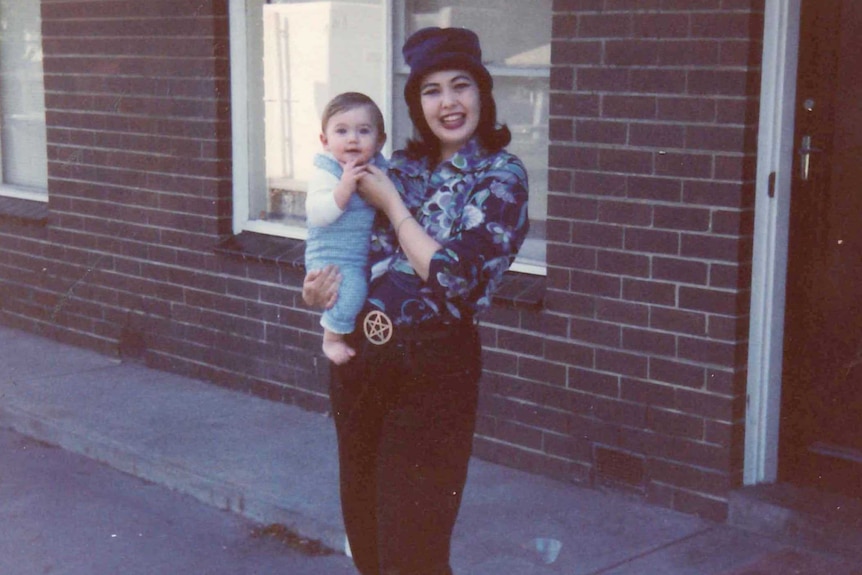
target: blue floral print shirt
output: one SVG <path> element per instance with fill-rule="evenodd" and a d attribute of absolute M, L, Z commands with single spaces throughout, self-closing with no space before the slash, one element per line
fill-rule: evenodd
<path fill-rule="evenodd" d="M 372 235 L 372 262 L 376 262 L 368 302 L 387 314 L 396 325 L 416 325 L 428 322 L 470 319 L 490 305 L 492 297 L 526 237 L 529 225 L 527 209 L 528 185 L 526 169 L 517 157 L 505 151 L 487 153 L 474 138 L 449 160 L 442 162 L 432 169 L 428 159 L 411 160 L 402 152 L 396 152 L 390 160 L 389 175 L 413 216 L 442 247 L 432 258 L 428 281 L 422 281 L 397 245 L 397 239 L 388 220 L 379 214 Z"/>

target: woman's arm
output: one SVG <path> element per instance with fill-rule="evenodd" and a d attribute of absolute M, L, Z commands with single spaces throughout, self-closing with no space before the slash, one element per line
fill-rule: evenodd
<path fill-rule="evenodd" d="M 515 258 L 526 236 L 529 226 L 527 210 L 528 188 L 526 171 L 518 158 L 504 152 L 497 155 L 487 167 L 470 175 L 470 189 L 464 203 L 458 202 L 450 215 L 455 220 L 444 245 L 431 259 L 426 287 L 456 315 L 461 312 L 474 313 L 489 304 L 505 273 Z M 454 180 L 447 185 L 454 195 L 466 181 Z"/>
<path fill-rule="evenodd" d="M 373 165 L 368 167 L 367 174 L 360 179 L 359 186 L 360 193 L 367 202 L 383 212 L 392 224 L 398 242 L 411 265 L 422 280 L 427 281 L 429 276 L 431 260 L 435 253 L 442 248 L 441 244 L 427 234 L 420 224 L 415 220 L 392 182 L 382 170 Z"/>
<path fill-rule="evenodd" d="M 411 182 L 409 175 L 403 174 L 405 190 L 403 198 L 391 180 L 382 173 L 370 173 L 360 181 L 360 194 L 386 214 L 398 236 L 398 240 L 412 267 L 424 282 L 430 296 L 439 304 L 444 305 L 457 317 L 474 313 L 488 305 L 504 274 L 520 249 L 529 228 L 527 211 L 528 187 L 526 172 L 518 157 L 501 152 L 482 169 L 461 180 L 456 177 L 446 182 L 432 200 L 425 199 L 424 181 Z M 430 211 L 451 224 L 444 243 L 440 243 L 427 233 L 421 224 L 410 218 L 409 205 L 414 194 L 419 201 L 437 201 L 447 198 L 448 206 L 435 205 Z"/>

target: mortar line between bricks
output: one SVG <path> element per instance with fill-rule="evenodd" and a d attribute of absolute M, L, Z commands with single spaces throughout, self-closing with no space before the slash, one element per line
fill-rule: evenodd
<path fill-rule="evenodd" d="M 584 575 L 601 575 L 619 567 L 681 543 L 685 542 L 714 530 L 716 527 L 709 527 L 686 536 L 655 547 L 619 561 L 613 564 L 600 568 Z"/>

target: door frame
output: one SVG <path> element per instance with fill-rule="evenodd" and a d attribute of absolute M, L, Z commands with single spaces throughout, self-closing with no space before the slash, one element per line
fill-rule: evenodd
<path fill-rule="evenodd" d="M 766 0 L 765 8 L 755 200 L 755 214 L 751 309 L 749 333 L 747 390 L 743 481 L 746 485 L 775 482 L 777 478 L 783 349 L 791 185 L 793 175 L 794 125 L 801 0 Z"/>

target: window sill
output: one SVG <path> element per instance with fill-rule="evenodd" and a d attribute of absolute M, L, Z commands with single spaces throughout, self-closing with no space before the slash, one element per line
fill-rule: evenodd
<path fill-rule="evenodd" d="M 305 242 L 301 240 L 273 236 L 248 232 L 244 232 L 237 235 L 231 236 L 217 245 L 215 249 L 216 253 L 227 256 L 240 258 L 249 262 L 272 263 L 288 266 L 298 270 L 304 270 L 304 250 Z"/>
<path fill-rule="evenodd" d="M 544 276 L 514 272 L 507 272 L 498 291 L 493 297 L 493 303 L 502 307 L 539 311 L 543 306 L 546 284 L 546 280 Z"/>
<path fill-rule="evenodd" d="M 226 239 L 216 246 L 215 252 L 222 255 L 238 258 L 248 262 L 271 263 L 288 266 L 299 271 L 304 271 L 304 256 L 305 242 L 301 240 L 285 238 L 250 232 L 244 232 Z M 514 272 L 507 272 L 501 286 L 492 301 L 496 305 L 519 309 L 538 310 L 542 307 L 545 293 L 546 277 Z"/>
<path fill-rule="evenodd" d="M 46 202 L 28 200 L 4 196 L 0 196 L 0 222 L 5 222 L 42 227 L 47 226 L 48 216 L 48 207 Z"/>

